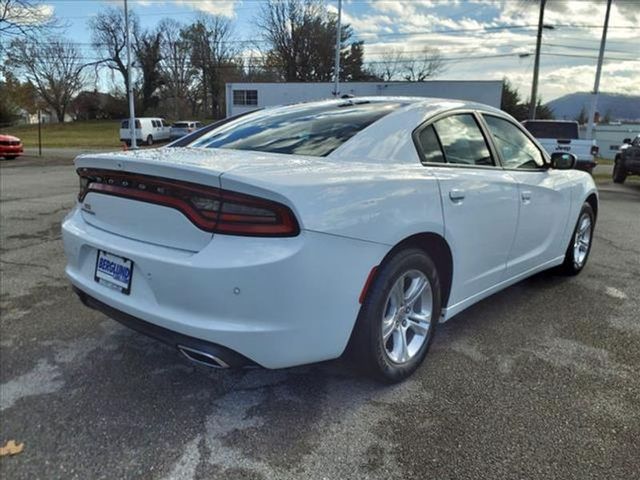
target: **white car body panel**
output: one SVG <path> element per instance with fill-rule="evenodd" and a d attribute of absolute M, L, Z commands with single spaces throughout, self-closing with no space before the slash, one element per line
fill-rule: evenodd
<path fill-rule="evenodd" d="M 410 132 L 435 115 L 458 109 L 478 109 L 511 119 L 505 114 L 489 107 L 464 102 L 421 99 L 380 119 L 324 158 L 221 149 L 170 148 L 78 156 L 76 168 L 101 168 L 171 178 L 270 199 L 292 208 L 300 225 L 300 235 L 290 238 L 257 238 L 207 233 L 197 228 L 174 209 L 92 193 L 64 220 L 62 232 L 68 262 L 66 273 L 75 287 L 113 308 L 164 328 L 225 346 L 269 369 L 335 358 L 345 349 L 359 310 L 359 298 L 370 273 L 398 243 L 414 235 L 428 233 L 445 239 L 453 257 L 453 274 L 449 301 L 442 313 L 443 322 L 483 298 L 534 273 L 561 263 L 583 201 L 597 191 L 589 174 L 573 170 L 516 171 L 498 167 L 471 168 L 420 163 Z M 98 248 L 134 261 L 131 295 L 124 295 L 93 280 Z M 450 197 L 451 190 L 464 190 L 464 202 L 454 202 Z"/>
<path fill-rule="evenodd" d="M 514 179 L 503 169 L 444 166 L 431 168 L 436 174 L 440 183 L 445 230 L 444 237 L 453 252 L 454 272 L 450 302 L 454 304 L 485 290 L 503 280 L 510 247 L 516 231 L 518 220 L 518 188 Z M 465 197 L 458 200 L 450 198 L 457 193 Z"/>

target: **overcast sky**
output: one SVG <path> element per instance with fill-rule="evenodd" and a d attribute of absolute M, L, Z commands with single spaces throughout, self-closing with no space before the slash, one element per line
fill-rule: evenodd
<path fill-rule="evenodd" d="M 365 59 L 372 62 L 379 61 L 381 52 L 390 47 L 403 48 L 407 57 L 427 46 L 437 47 L 446 61 L 447 69 L 437 79 L 460 79 L 477 80 L 509 78 L 525 98 L 529 95 L 531 82 L 539 1 L 533 0 L 343 0 L 343 19 L 353 26 L 356 39 L 365 41 Z M 545 30 L 542 48 L 540 91 L 544 102 L 575 91 L 590 91 L 593 87 L 596 61 L 605 13 L 606 0 L 549 0 L 544 23 L 555 26 L 553 30 Z M 601 87 L 601 91 L 640 94 L 640 0 L 614 0 L 611 16 Z M 263 0 L 129 0 L 130 7 L 141 17 L 143 27 L 153 27 L 162 17 L 170 17 L 185 22 L 192 20 L 198 12 L 223 15 L 233 20 L 235 37 L 239 47 L 250 50 L 252 42 L 260 39 L 256 34 L 255 21 Z M 79 43 L 86 58 L 93 59 L 87 22 L 90 17 L 108 5 L 121 5 L 123 0 L 49 0 L 46 6 L 69 24 L 67 35 Z M 328 9 L 336 10 L 338 1 L 328 1 Z"/>

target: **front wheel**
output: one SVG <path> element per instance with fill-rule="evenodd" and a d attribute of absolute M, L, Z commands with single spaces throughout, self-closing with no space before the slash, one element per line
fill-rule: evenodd
<path fill-rule="evenodd" d="M 623 165 L 621 165 L 622 160 L 617 160 L 614 166 L 612 177 L 614 183 L 618 183 L 622 184 L 626 180 L 627 174 L 625 170 Z"/>
<path fill-rule="evenodd" d="M 565 254 L 565 259 L 563 263 L 560 267 L 560 272 L 566 275 L 576 275 L 581 272 L 587 262 L 591 248 L 595 223 L 595 216 L 592 208 L 590 204 L 585 202 L 582 207 L 569 245 Z"/>
<path fill-rule="evenodd" d="M 363 302 L 356 324 L 352 341 L 352 346 L 358 362 L 363 369 L 378 379 L 391 383 L 399 382 L 412 374 L 424 360 L 433 337 L 435 326 L 439 319 L 441 310 L 441 297 L 439 276 L 434 263 L 428 255 L 417 249 L 408 249 L 399 252 L 384 262 L 379 268 Z"/>

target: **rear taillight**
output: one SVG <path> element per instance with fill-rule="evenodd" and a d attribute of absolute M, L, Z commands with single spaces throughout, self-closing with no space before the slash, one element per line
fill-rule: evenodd
<path fill-rule="evenodd" d="M 598 155 L 599 151 L 599 147 L 596 145 L 592 145 L 590 151 L 591 155 L 595 156 Z"/>
<path fill-rule="evenodd" d="M 282 237 L 299 235 L 299 226 L 294 214 L 288 207 L 277 202 L 253 196 L 188 182 L 146 175 L 108 170 L 82 168 L 77 171 L 80 178 L 80 189 L 78 200 L 83 201 L 86 195 L 91 192 L 122 197 L 173 208 L 181 212 L 197 227 L 206 231 L 233 235 Z"/>

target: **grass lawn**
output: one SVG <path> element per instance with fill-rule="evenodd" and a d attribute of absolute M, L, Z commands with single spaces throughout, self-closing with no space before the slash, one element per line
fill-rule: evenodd
<path fill-rule="evenodd" d="M 91 121 L 80 121 L 61 124 L 42 124 L 42 148 L 88 147 L 103 148 L 120 147 L 119 136 L 119 128 L 120 122 L 116 120 L 95 120 Z M 1 129 L 3 133 L 14 135 L 22 139 L 25 148 L 38 148 L 38 124 L 35 125 L 23 125 Z"/>

